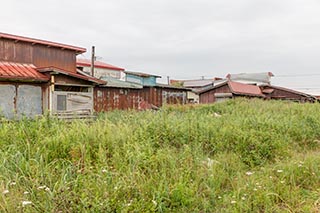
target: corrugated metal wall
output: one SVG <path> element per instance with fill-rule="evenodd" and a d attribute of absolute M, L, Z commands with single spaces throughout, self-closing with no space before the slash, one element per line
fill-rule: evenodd
<path fill-rule="evenodd" d="M 144 101 L 155 106 L 160 107 L 164 104 L 185 104 L 187 100 L 186 97 L 186 90 L 181 90 L 164 88 L 154 87 L 146 87 L 142 89 L 132 89 L 105 87 L 96 87 L 94 91 L 94 107 L 95 111 L 100 112 L 113 110 L 118 109 L 124 110 L 127 109 L 139 109 L 139 105 L 141 101 Z"/>
<path fill-rule="evenodd" d="M 41 85 L 36 85 L 14 84 L 16 85 L 8 84 L 0 84 L 0 94 L 6 94 L 0 96 L 0 114 L 5 117 L 10 119 L 15 116 L 20 117 L 24 116 L 32 118 L 43 113 L 43 89 Z"/>
<path fill-rule="evenodd" d="M 12 118 L 14 117 L 15 107 L 16 88 L 14 85 L 0 85 L 0 94 L 6 94 L 0 96 L 0 116 L 3 116 L 7 118 Z"/>

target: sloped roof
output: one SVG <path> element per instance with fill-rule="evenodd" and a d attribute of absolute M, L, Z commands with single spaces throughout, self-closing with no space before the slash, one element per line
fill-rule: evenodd
<path fill-rule="evenodd" d="M 114 70 L 119 71 L 123 71 L 126 69 L 122 68 L 109 64 L 99 61 L 95 61 L 94 64 L 95 67 L 98 68 L 102 68 Z M 91 65 L 91 60 L 85 59 L 77 59 L 77 66 L 85 66 L 90 67 Z"/>
<path fill-rule="evenodd" d="M 232 92 L 232 93 L 240 95 L 245 95 L 262 96 L 260 97 L 264 96 L 261 91 L 260 87 L 254 85 L 250 85 L 237 82 L 229 81 L 227 82 L 230 88 Z"/>
<path fill-rule="evenodd" d="M 150 74 L 139 72 L 125 71 L 126 75 L 127 74 L 143 77 L 152 77 L 161 78 L 161 76 L 157 76 L 157 75 Z"/>
<path fill-rule="evenodd" d="M 87 75 L 84 75 L 68 71 L 58 68 L 50 66 L 50 67 L 37 68 L 38 71 L 41 72 L 52 72 L 61 74 L 69 76 L 80 79 L 91 82 L 97 84 L 106 84 L 107 82 L 103 80 L 98 79 Z"/>
<path fill-rule="evenodd" d="M 6 62 L 0 61 L 0 80 L 22 81 L 30 81 L 45 82 L 49 80 L 49 78 L 43 74 L 37 71 L 35 66 L 32 64 L 27 64 L 11 62 Z"/>
<path fill-rule="evenodd" d="M 253 96 L 264 97 L 264 96 L 261 91 L 260 87 L 254 85 L 250 85 L 237 82 L 230 81 L 226 81 L 226 82 L 219 84 L 219 85 L 207 88 L 198 92 L 199 94 L 221 87 L 225 85 L 228 85 L 232 93 L 238 95 L 244 95 Z"/>
<path fill-rule="evenodd" d="M 43 40 L 31 38 L 15 35 L 5 33 L 1 33 L 0 31 L 0 38 L 4 38 L 18 41 L 22 41 L 30 43 L 39 44 L 55 47 L 71 50 L 72 50 L 78 53 L 82 53 L 86 52 L 86 49 L 81 47 L 71 46 L 73 45 L 62 44 L 60 43 Z"/>
<path fill-rule="evenodd" d="M 296 94 L 307 97 L 315 98 L 315 96 L 299 91 L 283 87 L 270 85 L 265 85 L 260 87 L 263 88 L 263 92 L 266 92 L 267 94 L 268 90 L 273 89 L 283 90 L 284 91 Z"/>

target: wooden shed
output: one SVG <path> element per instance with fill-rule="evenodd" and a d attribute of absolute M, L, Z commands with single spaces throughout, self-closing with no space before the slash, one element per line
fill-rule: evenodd
<path fill-rule="evenodd" d="M 83 75 L 77 72 L 76 65 L 76 55 L 87 51 L 83 48 L 37 39 L 3 33 L 0 33 L 0 90 L 4 95 L 0 95 L 0 110 L 2 115 L 9 118 L 16 116 L 20 117 L 23 115 L 29 117 L 33 117 L 42 113 L 48 110 L 52 112 L 82 109 L 93 110 L 93 87 L 97 84 L 102 84 L 106 82 L 94 78 Z"/>
<path fill-rule="evenodd" d="M 227 81 L 225 82 L 220 84 L 209 88 L 207 88 L 199 92 L 200 103 L 208 103 L 219 102 L 228 99 L 236 97 L 263 98 L 265 97 L 258 86 L 245 84 L 231 81 Z"/>
<path fill-rule="evenodd" d="M 287 100 L 299 102 L 314 102 L 318 99 L 317 98 L 311 95 L 305 93 L 290 89 L 282 87 L 269 85 L 264 85 L 260 86 L 262 92 L 265 96 L 266 99 L 286 100 Z"/>

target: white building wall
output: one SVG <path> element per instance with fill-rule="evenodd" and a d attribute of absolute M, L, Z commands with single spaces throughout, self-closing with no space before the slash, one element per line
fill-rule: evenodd
<path fill-rule="evenodd" d="M 122 72 L 124 75 L 124 72 L 122 71 L 109 69 L 101 68 L 95 68 L 94 71 L 94 77 L 98 78 L 107 77 L 109 76 L 117 79 L 121 79 L 122 75 Z M 89 67 L 83 67 L 83 71 L 89 74 L 91 74 L 91 68 Z"/>

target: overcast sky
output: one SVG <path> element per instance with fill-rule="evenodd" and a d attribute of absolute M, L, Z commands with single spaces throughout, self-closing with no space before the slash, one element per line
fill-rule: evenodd
<path fill-rule="evenodd" d="M 225 77 L 227 73 L 258 72 L 271 72 L 275 73 L 274 83 L 295 88 L 316 88 L 320 90 L 320 1 L 316 0 L 185 0 L 181 1 L 165 0 L 68 0 L 31 0 L 25 1 L 12 0 L 2 2 L 0 17 L 0 32 L 14 34 L 74 45 L 87 48 L 88 53 L 79 57 L 90 58 L 90 50 L 92 45 L 96 46 L 96 53 L 102 61 L 134 71 L 146 72 L 176 79 L 187 79 L 205 77 Z"/>

